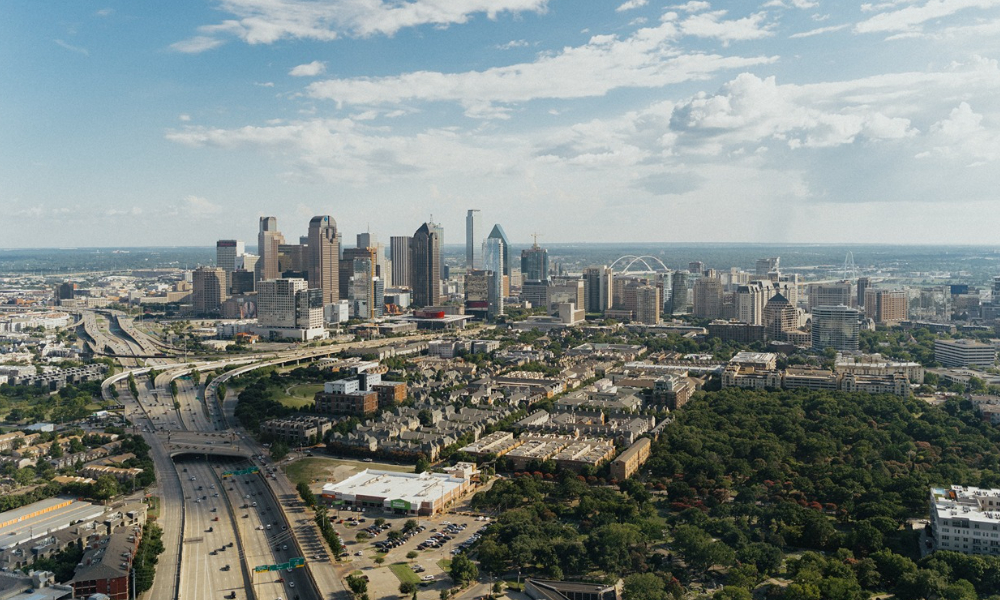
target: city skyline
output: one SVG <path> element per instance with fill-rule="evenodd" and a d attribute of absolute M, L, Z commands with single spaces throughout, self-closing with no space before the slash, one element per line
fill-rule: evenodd
<path fill-rule="evenodd" d="M 586 241 L 805 243 L 991 243 L 997 224 L 989 215 L 999 178 L 1000 102 L 994 92 L 1000 83 L 1000 1 L 914 0 L 845 6 L 825 0 L 762 0 L 758 3 L 530 0 L 382 3 L 222 0 L 189 3 L 183 11 L 121 2 L 37 4 L 20 0 L 0 6 L 0 53 L 9 58 L 0 74 L 0 179 L 5 248 L 197 246 L 228 238 L 249 239 L 262 215 L 296 224 L 318 214 L 332 214 L 343 232 L 373 231 L 387 240 L 429 220 L 444 225 L 452 245 L 461 239 L 468 208 L 482 207 L 482 228 L 501 222 L 515 241 L 544 231 L 543 245 Z"/>

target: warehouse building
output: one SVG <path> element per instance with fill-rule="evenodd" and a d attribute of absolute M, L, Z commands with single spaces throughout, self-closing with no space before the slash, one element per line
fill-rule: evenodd
<path fill-rule="evenodd" d="M 449 474 L 425 472 L 419 474 L 384 471 L 367 469 L 341 482 L 325 484 L 320 497 L 329 504 L 346 507 L 374 508 L 397 514 L 429 516 L 441 512 L 473 489 L 472 477 L 476 471 L 473 464 L 461 463 Z"/>

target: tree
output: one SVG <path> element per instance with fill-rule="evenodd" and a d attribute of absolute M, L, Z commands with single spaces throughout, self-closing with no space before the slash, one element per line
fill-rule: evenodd
<path fill-rule="evenodd" d="M 721 590 L 717 591 L 713 596 L 713 600 L 752 600 L 752 595 L 750 591 L 742 587 L 726 586 Z"/>
<path fill-rule="evenodd" d="M 399 592 L 404 595 L 409 595 L 414 593 L 418 589 L 415 583 L 411 581 L 402 581 L 399 586 Z"/>
<path fill-rule="evenodd" d="M 653 573 L 638 573 L 627 576 L 624 580 L 624 585 L 623 596 L 624 600 L 664 600 L 666 597 L 665 581 L 661 578 Z"/>
<path fill-rule="evenodd" d="M 406 558 L 411 560 L 416 558 L 420 555 L 419 554 L 416 550 L 411 550 L 406 554 Z"/>
<path fill-rule="evenodd" d="M 359 576 L 358 576 L 352 574 L 347 576 L 346 580 L 351 591 L 356 597 L 367 593 L 368 583 L 366 580 Z"/>
<path fill-rule="evenodd" d="M 53 441 L 50 446 L 49 451 L 49 457 L 54 458 L 60 458 L 64 456 L 64 452 L 61 445 L 58 441 Z"/>
<path fill-rule="evenodd" d="M 414 471 L 417 474 L 425 472 L 430 469 L 430 463 L 422 454 L 417 457 L 415 464 Z"/>
<path fill-rule="evenodd" d="M 374 561 L 375 563 L 379 565 L 384 564 L 385 560 L 384 556 L 377 556 Z"/>
<path fill-rule="evenodd" d="M 408 519 L 404 524 L 402 530 L 405 533 L 409 532 L 418 528 L 418 523 L 416 519 Z"/>
<path fill-rule="evenodd" d="M 376 527 L 380 527 L 386 523 L 386 519 L 380 517 L 375 519 L 374 524 Z"/>
<path fill-rule="evenodd" d="M 684 556 L 686 561 L 697 569 L 706 570 L 716 565 L 729 566 L 735 559 L 735 555 L 731 548 L 721 541 L 715 541 L 707 532 L 693 525 L 679 525 L 674 532 L 674 545 Z"/>
<path fill-rule="evenodd" d="M 588 543 L 590 556 L 594 563 L 602 566 L 607 573 L 621 573 L 629 568 L 631 561 L 631 551 L 632 547 L 642 543 L 643 537 L 638 527 L 632 524 L 611 523 L 595 529 L 591 534 Z"/>
<path fill-rule="evenodd" d="M 287 456 L 289 452 L 289 447 L 284 441 L 275 441 L 270 448 L 270 455 L 273 460 L 278 461 Z"/>
<path fill-rule="evenodd" d="M 100 475 L 93 485 L 94 492 L 93 492 L 95 499 L 103 500 L 111 498 L 119 494 L 119 486 L 117 480 L 113 477 L 109 475 Z"/>
<path fill-rule="evenodd" d="M 312 507 L 316 505 L 316 499 L 314 494 L 305 482 L 299 482 L 296 487 L 303 501 L 307 506 Z"/>
<path fill-rule="evenodd" d="M 479 575 L 477 566 L 463 553 L 455 556 L 451 564 L 449 574 L 454 581 L 460 585 L 464 585 L 478 578 Z"/>

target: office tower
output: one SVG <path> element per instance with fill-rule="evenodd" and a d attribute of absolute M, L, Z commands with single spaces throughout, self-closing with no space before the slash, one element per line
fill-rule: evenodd
<path fill-rule="evenodd" d="M 217 253 L 216 266 L 223 269 L 227 273 L 231 273 L 237 269 L 238 258 L 242 256 L 245 252 L 245 246 L 244 242 L 237 240 L 218 240 L 216 251 Z"/>
<path fill-rule="evenodd" d="M 488 296 L 489 306 L 488 316 L 493 319 L 500 315 L 504 314 L 504 305 L 505 295 L 503 281 L 505 247 L 502 240 L 495 238 L 489 238 L 483 243 L 482 260 L 484 269 L 492 274 L 489 283 L 489 292 Z"/>
<path fill-rule="evenodd" d="M 581 278 L 561 278 L 550 282 L 547 299 L 550 310 L 554 310 L 556 304 L 571 303 L 582 311 L 586 301 L 584 280 Z"/>
<path fill-rule="evenodd" d="M 413 235 L 411 249 L 411 274 L 414 306 L 419 307 L 430 306 L 439 304 L 441 296 L 441 265 L 440 240 L 437 230 L 428 223 L 424 223 Z"/>
<path fill-rule="evenodd" d="M 538 246 L 536 241 L 531 248 L 522 250 L 521 257 L 521 272 L 523 281 L 541 281 L 549 279 L 549 268 L 547 250 Z"/>
<path fill-rule="evenodd" d="M 300 244 L 280 244 L 278 257 L 279 273 L 282 278 L 297 278 L 308 279 L 308 257 L 306 253 L 308 246 Z"/>
<path fill-rule="evenodd" d="M 671 314 L 678 314 L 686 312 L 689 308 L 687 282 L 687 272 L 678 270 L 672 273 L 671 290 Z"/>
<path fill-rule="evenodd" d="M 374 288 L 374 267 L 372 256 L 358 256 L 352 260 L 352 274 L 348 297 L 353 317 L 367 320 L 375 317 Z"/>
<path fill-rule="evenodd" d="M 763 310 L 763 318 L 766 336 L 770 339 L 777 340 L 784 339 L 784 332 L 797 329 L 798 323 L 798 311 L 782 294 L 777 293 L 767 302 Z"/>
<path fill-rule="evenodd" d="M 871 279 L 868 277 L 859 277 L 857 281 L 857 295 L 856 299 L 858 307 L 863 309 L 865 306 L 865 293 L 871 286 Z"/>
<path fill-rule="evenodd" d="M 511 264 L 509 258 L 509 253 L 510 243 L 503 229 L 499 224 L 495 224 L 495 225 L 488 237 L 488 239 L 499 239 L 502 243 L 502 259 L 504 271 L 503 274 L 509 278 L 511 275 Z M 524 280 L 523 273 L 522 275 L 522 283 Z"/>
<path fill-rule="evenodd" d="M 859 346 L 860 314 L 856 309 L 841 305 L 842 306 L 816 306 L 812 312 L 812 349 L 819 351 L 830 348 L 840 351 L 857 351 Z"/>
<path fill-rule="evenodd" d="M 278 230 L 275 217 L 261 217 L 259 222 L 258 249 L 259 257 L 255 270 L 258 281 L 264 279 L 276 279 L 279 275 L 279 246 L 284 243 L 284 238 Z"/>
<path fill-rule="evenodd" d="M 68 282 L 60 283 L 56 288 L 56 298 L 60 305 L 62 300 L 73 300 L 75 296 L 76 283 Z"/>
<path fill-rule="evenodd" d="M 724 290 L 721 280 L 717 278 L 710 278 L 706 277 L 698 280 L 693 287 L 693 308 L 692 312 L 695 317 L 709 319 L 719 319 L 722 315 L 722 310 Z"/>
<path fill-rule="evenodd" d="M 693 261 L 689 263 L 688 271 L 693 274 L 702 275 L 705 269 L 705 264 L 700 261 Z"/>
<path fill-rule="evenodd" d="M 646 285 L 636 287 L 636 309 L 635 313 L 637 322 L 652 325 L 660 324 L 660 317 L 662 305 L 660 294 L 660 289 L 655 286 Z"/>
<path fill-rule="evenodd" d="M 807 287 L 808 297 L 808 306 L 810 313 L 816 306 L 851 306 L 854 300 L 853 285 L 850 281 L 842 281 L 839 282 L 811 284 Z"/>
<path fill-rule="evenodd" d="M 323 303 L 331 303 L 339 301 L 340 297 L 339 280 L 339 244 L 335 219 L 327 215 L 314 216 L 310 221 L 308 233 L 308 246 L 306 250 L 309 287 L 321 290 Z"/>
<path fill-rule="evenodd" d="M 253 254 L 245 253 L 237 258 L 236 266 L 236 270 L 242 270 L 254 273 L 259 256 Z"/>
<path fill-rule="evenodd" d="M 382 317 L 385 312 L 385 282 L 381 277 L 376 277 L 373 282 L 373 313 L 374 317 Z"/>
<path fill-rule="evenodd" d="M 584 270 L 585 298 L 585 311 L 589 313 L 602 313 L 611 307 L 613 283 L 613 270 L 605 266 L 599 267 L 590 267 Z"/>
<path fill-rule="evenodd" d="M 229 297 L 226 291 L 227 273 L 220 267 L 200 267 L 192 273 L 192 297 L 193 311 L 199 315 L 206 315 L 218 312 L 220 305 Z"/>
<path fill-rule="evenodd" d="M 309 289 L 308 284 L 303 278 L 265 280 L 258 282 L 257 308 L 258 312 L 258 324 L 255 330 L 269 339 L 288 339 L 307 340 L 325 337 L 326 333 L 323 327 L 323 292 L 318 289 Z"/>
<path fill-rule="evenodd" d="M 471 209 L 467 211 L 466 224 L 466 268 L 470 270 L 480 268 L 482 263 L 480 239 L 480 223 L 481 211 L 477 209 Z"/>
<path fill-rule="evenodd" d="M 771 257 L 769 258 L 762 258 L 757 260 L 755 266 L 755 275 L 758 277 L 767 277 L 770 272 L 779 270 L 780 266 L 780 257 Z"/>
<path fill-rule="evenodd" d="M 868 288 L 865 295 L 865 315 L 878 323 L 898 323 L 908 318 L 908 299 L 905 290 L 881 290 Z"/>
<path fill-rule="evenodd" d="M 391 261 L 393 266 L 391 284 L 394 287 L 412 287 L 410 272 L 410 267 L 411 263 L 410 252 L 412 241 L 411 236 L 394 236 L 390 238 L 390 253 Z"/>
<path fill-rule="evenodd" d="M 544 308 L 547 310 L 550 304 L 549 299 L 550 282 L 545 280 L 540 281 L 526 281 L 522 282 L 521 295 L 522 300 L 529 303 L 532 308 Z"/>
<path fill-rule="evenodd" d="M 255 291 L 255 274 L 251 271 L 243 269 L 239 269 L 229 274 L 229 288 L 228 293 L 233 296 L 247 294 Z"/>
<path fill-rule="evenodd" d="M 489 315 L 490 288 L 491 280 L 496 280 L 492 272 L 479 269 L 467 270 L 464 279 L 465 309 L 466 313 L 480 319 L 486 319 Z"/>
<path fill-rule="evenodd" d="M 377 235 L 369 232 L 356 234 L 356 246 L 360 248 L 378 248 Z"/>

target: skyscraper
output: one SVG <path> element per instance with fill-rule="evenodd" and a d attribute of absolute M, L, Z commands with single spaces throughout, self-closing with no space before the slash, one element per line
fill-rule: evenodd
<path fill-rule="evenodd" d="M 778 340 L 784 339 L 784 333 L 796 329 L 798 324 L 798 316 L 796 308 L 782 294 L 777 293 L 768 300 L 763 310 L 763 318 L 766 334 L 769 339 Z"/>
<path fill-rule="evenodd" d="M 489 304 L 488 317 L 493 319 L 500 315 L 504 314 L 504 301 L 503 278 L 505 247 L 503 241 L 497 238 L 488 238 L 483 245 L 482 259 L 484 270 L 492 274 L 489 280 L 488 298 Z"/>
<path fill-rule="evenodd" d="M 688 272 L 679 270 L 672 273 L 671 282 L 671 300 L 670 305 L 672 314 L 677 314 L 685 312 L 689 306 L 688 299 L 687 278 Z"/>
<path fill-rule="evenodd" d="M 511 273 L 511 266 L 509 258 L 509 253 L 510 243 L 503 229 L 499 224 L 495 224 L 495 225 L 488 237 L 488 239 L 499 239 L 502 243 L 502 259 L 504 271 L 503 275 L 510 277 Z"/>
<path fill-rule="evenodd" d="M 613 272 L 608 266 L 586 268 L 583 275 L 585 286 L 585 310 L 589 313 L 602 313 L 611 307 L 612 298 Z"/>
<path fill-rule="evenodd" d="M 662 304 L 660 298 L 660 290 L 658 287 L 649 285 L 641 285 L 636 288 L 636 322 L 652 325 L 660 324 L 660 316 Z"/>
<path fill-rule="evenodd" d="M 227 299 L 227 273 L 220 267 L 206 267 L 202 266 L 194 271 L 192 277 L 192 297 L 193 311 L 200 316 L 218 312 L 222 302 Z"/>
<path fill-rule="evenodd" d="M 868 276 L 857 278 L 857 305 L 860 309 L 865 307 L 865 291 L 871 287 L 871 280 Z"/>
<path fill-rule="evenodd" d="M 349 297 L 352 316 L 363 319 L 370 319 L 375 316 L 374 291 L 374 268 L 371 257 L 359 257 L 353 258 L 352 276 L 349 291 Z"/>
<path fill-rule="evenodd" d="M 694 283 L 693 290 L 693 315 L 698 318 L 717 319 L 722 316 L 722 309 L 724 294 L 724 288 L 720 279 L 712 277 L 705 277 Z"/>
<path fill-rule="evenodd" d="M 244 242 L 236 240 L 219 240 L 217 243 L 217 249 L 216 266 L 222 269 L 228 273 L 235 271 L 237 267 L 237 259 L 245 253 L 245 246 Z"/>
<path fill-rule="evenodd" d="M 284 243 L 284 238 L 278 230 L 275 217 L 261 217 L 259 223 L 258 246 L 258 253 L 260 257 L 255 267 L 257 280 L 270 279 L 275 279 L 279 277 L 279 246 Z"/>
<path fill-rule="evenodd" d="M 326 304 L 336 302 L 340 299 L 339 282 L 339 242 L 337 234 L 336 223 L 333 218 L 327 215 L 312 217 L 309 225 L 307 255 L 308 279 L 310 288 L 322 290 L 322 302 Z"/>
<path fill-rule="evenodd" d="M 857 351 L 859 346 L 860 328 L 860 313 L 856 310 L 842 305 L 840 306 L 819 306 L 814 308 L 812 312 L 812 349 L 820 351 L 830 347 L 840 351 Z"/>
<path fill-rule="evenodd" d="M 771 257 L 765 258 L 757 259 L 755 266 L 755 276 L 766 278 L 770 272 L 779 270 L 780 264 L 780 257 Z"/>
<path fill-rule="evenodd" d="M 410 236 L 394 236 L 390 238 L 390 253 L 391 261 L 393 266 L 391 284 L 394 287 L 412 287 L 411 275 L 410 273 L 411 261 L 410 254 L 412 239 Z"/>
<path fill-rule="evenodd" d="M 549 279 L 549 267 L 547 250 L 538 246 L 536 241 L 531 248 L 522 250 L 521 257 L 521 263 L 522 281 L 544 281 Z"/>
<path fill-rule="evenodd" d="M 466 222 L 466 268 L 470 270 L 480 268 L 482 262 L 480 237 L 479 224 L 481 211 L 477 209 L 469 209 L 467 213 Z"/>
<path fill-rule="evenodd" d="M 908 299 L 905 290 L 882 290 L 870 288 L 866 290 L 864 306 L 866 315 L 877 323 L 898 323 L 908 318 Z"/>
<path fill-rule="evenodd" d="M 413 235 L 411 249 L 411 276 L 413 292 L 413 304 L 417 307 L 436 305 L 440 302 L 441 278 L 441 265 L 440 240 L 437 230 L 428 223 L 424 223 Z"/>

